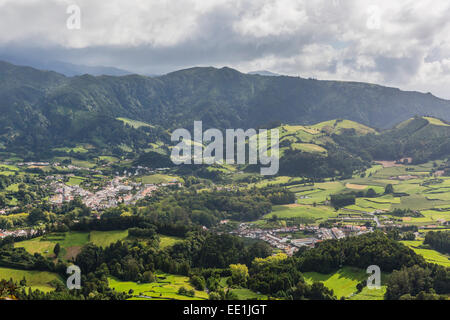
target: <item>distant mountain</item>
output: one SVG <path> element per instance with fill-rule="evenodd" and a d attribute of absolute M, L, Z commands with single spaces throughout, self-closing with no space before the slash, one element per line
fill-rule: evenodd
<path fill-rule="evenodd" d="M 415 115 L 432 116 L 450 121 L 450 102 L 433 96 L 416 92 L 405 92 L 398 89 L 363 83 L 313 80 L 286 76 L 270 77 L 244 74 L 229 68 L 192 68 L 153 78 L 137 75 L 115 76 L 96 76 L 86 75 L 69 77 L 53 72 L 33 69 L 0 62 L 0 143 L 6 146 L 20 146 L 28 148 L 72 141 L 86 141 L 99 144 L 118 143 L 112 137 L 137 143 L 142 138 L 130 125 L 126 134 L 121 131 L 124 123 L 115 119 L 119 117 L 141 121 L 156 127 L 172 130 L 179 127 L 190 128 L 195 120 L 203 120 L 204 128 L 213 127 L 221 129 L 271 127 L 277 123 L 310 125 L 320 122 L 336 119 L 348 119 L 373 128 L 388 128 Z M 153 129 L 145 126 L 146 131 Z"/>
<path fill-rule="evenodd" d="M 43 60 L 30 58 L 26 57 L 6 55 L 0 55 L 0 60 L 4 60 L 13 63 L 17 65 L 26 66 L 32 67 L 37 69 L 57 72 L 67 76 L 75 76 L 87 74 L 98 76 L 102 75 L 121 76 L 128 75 L 132 73 L 128 71 L 113 67 L 101 66 L 91 66 L 81 65 L 58 61 L 50 60 Z"/>
<path fill-rule="evenodd" d="M 250 72 L 247 74 L 253 75 L 270 76 L 280 76 L 280 74 L 274 73 L 266 70 L 262 70 L 260 71 L 256 71 Z"/>
<path fill-rule="evenodd" d="M 73 64 L 64 62 L 56 61 L 42 63 L 40 66 L 35 66 L 39 69 L 50 70 L 58 72 L 63 74 L 67 76 L 76 76 L 80 75 L 89 74 L 95 76 L 107 75 L 114 76 L 122 76 L 132 74 L 132 72 L 113 67 L 101 66 L 89 66 Z"/>

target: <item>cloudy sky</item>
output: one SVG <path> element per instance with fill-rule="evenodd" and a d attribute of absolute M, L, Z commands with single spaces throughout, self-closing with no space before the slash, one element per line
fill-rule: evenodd
<path fill-rule="evenodd" d="M 450 98 L 450 1 L 444 0 L 214 0 L 0 0 L 0 53 L 27 55 L 34 59 L 58 60 L 78 64 L 112 66 L 140 73 L 160 74 L 192 66 L 229 66 L 244 72 L 259 70 L 269 70 L 276 73 L 322 79 L 351 80 L 370 82 L 425 92 L 432 92 L 439 97 Z M 81 12 L 78 20 L 77 7 Z"/>

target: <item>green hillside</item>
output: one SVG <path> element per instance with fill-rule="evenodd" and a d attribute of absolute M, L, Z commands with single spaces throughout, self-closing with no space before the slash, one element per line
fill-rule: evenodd
<path fill-rule="evenodd" d="M 111 148 L 115 146 L 128 146 L 124 149 L 145 149 L 149 143 L 160 140 L 170 130 L 181 127 L 190 128 L 195 120 L 203 120 L 204 128 L 213 127 L 221 129 L 230 128 L 268 127 L 276 123 L 308 125 L 312 129 L 327 130 L 340 135 L 345 129 L 353 129 L 358 133 L 369 133 L 374 131 L 366 127 L 386 128 L 415 115 L 430 115 L 450 120 L 450 103 L 433 96 L 363 83 L 322 81 L 292 77 L 268 77 L 244 74 L 229 68 L 192 68 L 153 78 L 135 75 L 118 77 L 85 75 L 74 77 L 67 77 L 51 72 L 16 66 L 2 62 L 0 68 L 0 142 L 6 149 L 24 153 L 30 150 L 44 154 L 51 148 L 66 147 L 71 144 L 89 143 L 101 148 Z M 357 125 L 353 122 L 345 120 L 339 123 L 331 119 L 348 119 L 364 125 Z M 311 125 L 325 121 L 318 125 Z"/>

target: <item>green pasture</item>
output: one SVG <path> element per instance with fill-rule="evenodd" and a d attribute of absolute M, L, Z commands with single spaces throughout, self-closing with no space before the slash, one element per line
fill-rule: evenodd
<path fill-rule="evenodd" d="M 437 251 L 432 249 L 428 246 L 423 244 L 423 240 L 418 240 L 414 241 L 402 241 L 400 242 L 412 249 L 418 254 L 424 257 L 426 261 L 437 264 L 442 265 L 446 267 L 450 267 L 450 256 L 441 253 Z"/>
<path fill-rule="evenodd" d="M 59 257 L 65 259 L 69 260 L 78 254 L 82 246 L 90 242 L 98 246 L 105 247 L 120 240 L 125 240 L 128 236 L 128 230 L 120 231 L 102 231 L 80 232 L 76 232 L 72 231 L 64 233 L 57 233 L 47 234 L 43 236 L 20 242 L 15 243 L 15 247 L 22 247 L 31 254 L 38 253 L 48 257 L 54 257 L 53 250 L 56 244 L 59 243 L 61 247 L 61 251 Z"/>
<path fill-rule="evenodd" d="M 189 282 L 189 278 L 184 276 L 173 275 L 162 273 L 156 274 L 157 280 L 156 282 L 143 284 L 139 284 L 135 282 L 125 281 L 121 281 L 111 277 L 108 278 L 109 286 L 116 291 L 128 293 L 130 289 L 133 290 L 133 298 L 141 298 L 152 300 L 204 300 L 208 299 L 208 294 L 203 291 L 199 291 L 195 290 L 195 297 L 190 297 L 177 294 L 180 287 L 184 287 L 189 290 L 194 289 Z"/>
<path fill-rule="evenodd" d="M 175 176 L 168 175 L 162 174 L 155 174 L 151 175 L 143 176 L 137 179 L 144 184 L 158 184 L 167 183 L 175 181 L 180 181 L 180 178 Z"/>
<path fill-rule="evenodd" d="M 336 217 L 337 213 L 330 207 L 323 206 L 319 206 L 315 207 L 307 205 L 302 205 L 291 207 L 282 205 L 280 206 L 274 206 L 272 212 L 263 216 L 262 220 L 263 219 L 267 220 L 272 218 L 275 214 L 278 219 L 285 219 L 302 218 L 316 220 L 323 220 L 327 219 L 331 217 Z"/>
<path fill-rule="evenodd" d="M 315 272 L 310 272 L 304 273 L 305 280 L 309 283 L 318 282 L 322 282 L 325 286 L 334 291 L 335 295 L 339 298 L 343 297 L 356 299 L 356 296 L 358 296 L 356 287 L 359 282 L 367 279 L 370 276 L 363 270 L 351 267 L 343 267 L 342 269 L 330 274 L 322 274 Z M 382 273 L 382 288 L 379 290 L 369 290 L 366 288 L 367 291 L 364 290 L 359 294 L 361 298 L 365 295 L 371 293 L 370 297 L 374 300 L 382 300 L 384 293 L 383 285 L 386 280 L 386 275 Z"/>
<path fill-rule="evenodd" d="M 178 237 L 162 235 L 159 235 L 160 241 L 159 246 L 162 250 L 163 249 L 170 247 L 179 242 L 183 241 L 183 239 Z"/>
<path fill-rule="evenodd" d="M 117 230 L 113 231 L 91 231 L 90 234 L 90 242 L 100 247 L 106 247 L 115 242 L 126 239 L 128 236 L 128 230 Z"/>
<path fill-rule="evenodd" d="M 29 271 L 7 268 L 0 267 L 0 279 L 8 280 L 12 278 L 16 282 L 20 282 L 24 277 L 27 282 L 27 287 L 31 287 L 33 291 L 34 290 L 39 289 L 40 291 L 47 292 L 54 290 L 54 288 L 49 284 L 53 281 L 57 280 L 61 281 L 61 277 L 57 274 L 43 271 Z"/>

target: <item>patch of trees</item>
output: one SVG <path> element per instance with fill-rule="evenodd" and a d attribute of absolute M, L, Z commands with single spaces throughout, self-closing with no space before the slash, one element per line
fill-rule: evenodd
<path fill-rule="evenodd" d="M 149 281 L 148 272 L 154 273 L 158 270 L 169 273 L 189 276 L 193 267 L 202 268 L 228 268 L 229 264 L 248 263 L 257 257 L 265 257 L 271 253 L 271 249 L 265 245 L 255 244 L 247 247 L 240 238 L 229 235 L 219 235 L 203 232 L 193 232 L 188 235 L 186 240 L 180 242 L 165 250 L 158 250 L 157 246 L 144 246 L 136 241 L 130 242 L 123 242 L 119 241 L 105 248 L 98 247 L 93 244 L 86 244 L 76 258 L 76 263 L 81 269 L 83 274 L 98 273 L 106 276 L 111 275 L 126 281 L 139 281 L 144 282 Z"/>
<path fill-rule="evenodd" d="M 374 233 L 337 240 L 327 240 L 317 244 L 315 248 L 301 253 L 299 257 L 299 267 L 302 272 L 314 271 L 326 274 L 337 270 L 343 266 L 351 266 L 364 269 L 371 265 L 378 265 L 383 272 L 389 272 L 400 269 L 404 266 L 409 267 L 415 265 L 425 265 L 425 260 L 410 249 L 402 244 L 391 239 L 381 232 L 374 232 Z"/>
<path fill-rule="evenodd" d="M 351 193 L 346 193 L 348 194 L 341 194 L 331 195 L 330 198 L 331 205 L 337 210 L 340 208 L 351 205 L 354 205 L 356 202 L 356 197 L 355 195 Z"/>
<path fill-rule="evenodd" d="M 177 243 L 168 249 L 169 254 L 178 261 L 188 261 L 191 266 L 195 268 L 226 268 L 231 264 L 241 263 L 250 265 L 254 258 L 259 257 L 265 257 L 271 254 L 272 250 L 268 244 L 261 242 L 257 242 L 247 246 L 242 239 L 231 235 L 226 234 L 220 235 L 212 233 L 193 233 L 185 241 Z"/>
<path fill-rule="evenodd" d="M 393 271 L 388 279 L 385 299 L 392 300 L 396 300 L 400 299 L 405 300 L 429 300 L 427 299 L 434 300 L 440 299 L 447 300 L 447 296 L 450 292 L 450 268 L 445 268 L 445 267 L 433 264 L 428 265 L 423 267 L 416 265 L 409 267 L 404 267 L 399 270 Z"/>
<path fill-rule="evenodd" d="M 74 222 L 69 223 L 70 230 L 81 231 L 90 231 L 94 230 L 101 231 L 124 230 L 129 229 L 144 229 L 142 230 L 133 230 L 130 232 L 145 233 L 150 236 L 151 233 L 155 232 L 161 234 L 172 236 L 184 237 L 186 233 L 197 228 L 196 226 L 183 224 L 182 222 L 176 222 L 176 223 L 161 221 L 157 221 L 149 216 L 133 215 L 135 216 L 118 216 L 98 219 L 89 217 L 82 218 L 79 222 L 74 223 Z"/>
<path fill-rule="evenodd" d="M 157 233 L 155 229 L 156 228 L 129 228 L 128 231 L 129 236 L 140 238 L 145 238 L 154 239 L 157 237 Z"/>
<path fill-rule="evenodd" d="M 419 211 L 408 209 L 402 209 L 396 208 L 390 212 L 391 215 L 399 217 L 423 217 L 423 216 Z"/>
<path fill-rule="evenodd" d="M 248 190 L 219 190 L 207 192 L 198 192 L 194 190 L 186 191 L 176 191 L 171 193 L 156 195 L 146 203 L 147 207 L 139 213 L 145 216 L 148 216 L 155 224 L 180 222 L 187 225 L 194 224 L 210 227 L 216 225 L 221 219 L 231 219 L 239 221 L 253 221 L 270 212 L 274 203 L 291 203 L 295 200 L 295 196 L 288 190 L 283 188 L 267 189 L 255 189 Z"/>
<path fill-rule="evenodd" d="M 54 263 L 51 258 L 47 258 L 36 252 L 33 256 L 29 253 L 23 248 L 15 248 L 11 245 L 5 245 L 0 248 L 0 266 L 11 268 L 15 268 L 25 270 L 33 270 L 46 271 L 57 272 L 61 273 L 66 271 L 61 263 Z"/>
<path fill-rule="evenodd" d="M 143 166 L 150 168 L 156 169 L 157 168 L 168 168 L 173 167 L 175 166 L 173 162 L 171 160 L 169 156 L 158 152 L 151 151 L 145 153 L 141 155 L 134 161 L 134 165 L 138 165 Z"/>
<path fill-rule="evenodd" d="M 255 259 L 249 271 L 248 287 L 253 291 L 265 293 L 278 298 L 302 300 L 306 299 L 323 300 L 328 300 L 335 299 L 334 293 L 322 284 L 316 283 L 310 285 L 306 283 L 301 272 L 299 270 L 295 259 L 289 258 L 281 254 L 264 259 Z"/>
<path fill-rule="evenodd" d="M 429 245 L 434 249 L 438 251 L 446 254 L 450 254 L 450 232 L 448 231 L 438 231 L 436 232 L 432 231 L 427 233 L 425 237 L 424 244 L 428 244 Z"/>
<path fill-rule="evenodd" d="M 281 175 L 294 176 L 302 176 L 317 179 L 331 177 L 339 177 L 344 178 L 352 176 L 353 172 L 362 170 L 368 166 L 368 162 L 352 155 L 344 150 L 339 149 L 332 145 L 327 146 L 328 154 L 325 156 L 317 154 L 298 151 L 290 149 L 286 150 L 283 156 L 280 160 L 280 168 L 279 172 Z"/>

